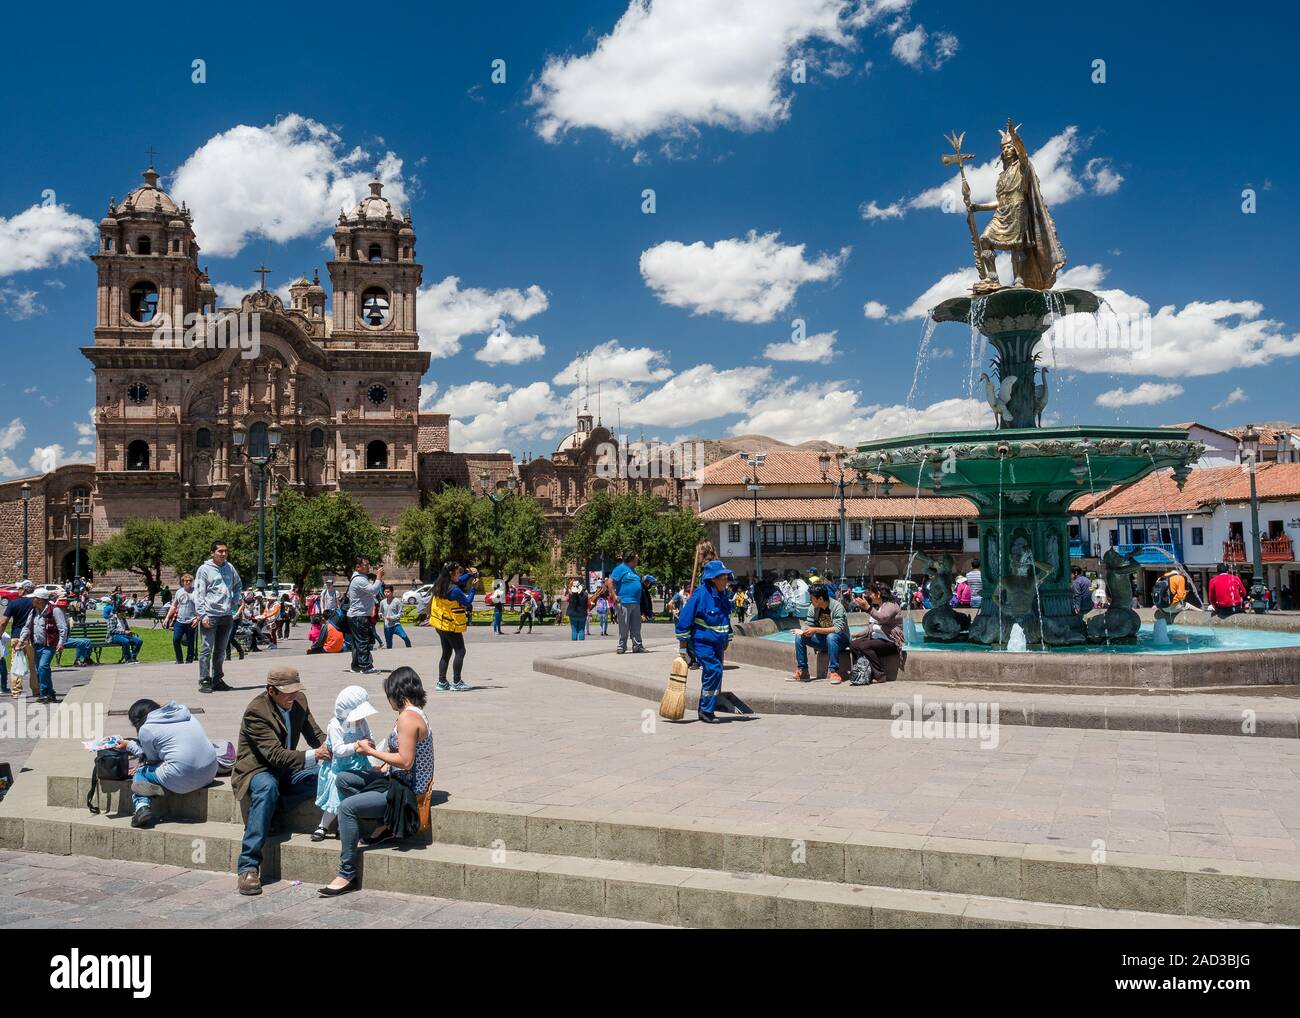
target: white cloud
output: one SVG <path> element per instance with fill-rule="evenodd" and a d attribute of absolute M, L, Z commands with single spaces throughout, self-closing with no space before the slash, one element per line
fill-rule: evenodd
<path fill-rule="evenodd" d="M 718 370 L 711 364 L 701 364 L 673 375 L 660 386 L 621 408 L 623 424 L 670 425 L 687 425 L 744 411 L 751 405 L 754 398 L 771 379 L 771 369 L 764 367 L 746 367 Z"/>
<path fill-rule="evenodd" d="M 1090 184 L 1094 194 L 1107 195 L 1117 191 L 1124 178 L 1112 169 L 1108 158 L 1095 158 L 1088 161 L 1081 173 L 1082 179 L 1075 174 L 1074 159 L 1085 146 L 1076 126 L 1069 126 L 1049 139 L 1029 156 L 1038 177 L 1044 201 L 1052 208 L 1086 193 Z M 902 198 L 881 208 L 873 199 L 858 209 L 863 219 L 900 219 L 908 210 L 932 208 L 965 216 L 965 205 L 961 199 L 961 176 L 955 173 L 946 183 L 928 189 L 910 198 Z M 995 154 L 987 161 L 979 165 L 967 164 L 966 174 L 975 204 L 995 201 L 995 186 L 1001 167 L 997 133 L 987 137 L 988 148 Z M 966 148 L 974 149 L 982 146 L 973 139 L 967 139 Z"/>
<path fill-rule="evenodd" d="M 93 407 L 88 413 L 88 422 L 82 423 L 78 423 L 75 425 L 78 435 L 78 446 L 95 446 L 96 434 L 94 411 Z"/>
<path fill-rule="evenodd" d="M 449 386 L 441 397 L 431 402 L 425 409 L 449 414 L 453 417 L 467 417 L 476 415 L 511 391 L 513 387 L 507 384 L 501 385 L 485 381 L 474 381 L 460 385 Z M 422 406 L 424 401 L 422 391 Z"/>
<path fill-rule="evenodd" d="M 437 381 L 426 382 L 420 385 L 420 398 L 419 407 L 421 411 L 432 410 L 439 388 Z"/>
<path fill-rule="evenodd" d="M 340 209 L 352 207 L 368 193 L 368 182 L 377 175 L 385 184 L 385 196 L 399 209 L 408 205 L 401 159 L 388 151 L 376 163 L 359 147 L 348 148 L 336 131 L 299 114 L 290 114 L 262 127 L 241 124 L 211 138 L 190 155 L 169 181 L 169 191 L 178 202 L 184 199 L 195 212 L 195 232 L 206 255 L 235 256 L 254 236 L 280 243 L 323 232 L 335 223 Z"/>
<path fill-rule="evenodd" d="M 598 345 L 586 354 L 574 358 L 569 364 L 554 375 L 551 382 L 556 385 L 572 385 L 579 372 L 582 381 L 594 383 L 606 381 L 635 382 L 661 381 L 673 374 L 667 363 L 667 354 L 649 347 L 623 347 L 618 339 L 611 339 Z"/>
<path fill-rule="evenodd" d="M 81 257 L 86 247 L 96 240 L 96 227 L 92 221 L 72 213 L 61 205 L 35 205 L 7 219 L 0 216 L 0 276 L 69 263 Z"/>
<path fill-rule="evenodd" d="M 859 393 L 847 388 L 828 389 L 819 383 L 798 388 L 795 379 L 778 386 L 753 404 L 747 416 L 729 429 L 731 434 L 762 433 L 792 443 L 818 439 L 849 445 L 878 438 L 894 437 L 923 432 L 992 427 L 986 404 L 977 399 L 949 399 L 921 408 L 910 408 L 900 405 L 858 405 Z"/>
<path fill-rule="evenodd" d="M 15 417 L 6 425 L 0 428 L 0 453 L 10 453 L 26 438 L 27 429 L 21 418 Z"/>
<path fill-rule="evenodd" d="M 957 37 L 947 32 L 936 32 L 931 36 L 921 24 L 909 31 L 900 33 L 895 36 L 891 48 L 892 55 L 905 64 L 915 69 L 937 69 L 955 54 L 959 45 Z"/>
<path fill-rule="evenodd" d="M 749 0 L 740 16 L 732 0 L 633 0 L 615 25 L 587 54 L 549 58 L 528 99 L 538 110 L 536 128 L 540 136 L 551 142 L 571 128 L 596 128 L 629 145 L 657 132 L 687 133 L 703 125 L 746 131 L 769 129 L 787 118 L 792 100 L 790 62 L 804 44 L 817 40 L 836 46 L 851 46 L 854 40 L 844 31 L 866 22 L 853 18 L 849 0 Z"/>
<path fill-rule="evenodd" d="M 549 305 L 546 293 L 536 283 L 525 290 L 506 288 L 493 291 L 473 287 L 461 289 L 459 277 L 448 276 L 439 282 L 421 288 L 417 295 L 417 320 L 422 349 L 430 351 L 435 358 L 451 356 L 459 351 L 462 337 L 504 328 L 507 323 L 523 321 L 545 311 Z"/>
<path fill-rule="evenodd" d="M 483 347 L 474 355 L 477 360 L 492 364 L 518 364 L 545 356 L 545 347 L 536 335 L 515 336 L 504 330 L 497 330 L 488 336 Z"/>
<path fill-rule="evenodd" d="M 643 278 L 662 303 L 691 309 L 693 314 L 718 313 L 737 322 L 769 322 L 790 304 L 801 284 L 835 279 L 851 249 L 844 248 L 836 255 L 824 254 L 810 262 L 804 258 L 805 245 L 782 245 L 776 232 L 761 235 L 751 230 L 745 238 L 731 238 L 708 245 L 701 241 L 688 245 L 671 240 L 643 251 L 639 263 Z"/>
<path fill-rule="evenodd" d="M 979 278 L 974 266 L 955 270 L 942 277 L 921 294 L 903 311 L 894 316 L 894 321 L 923 319 L 931 309 L 949 298 L 970 296 L 970 288 Z M 1096 290 L 1106 271 L 1099 265 L 1081 265 L 1067 268 L 1059 274 L 1054 289 L 1078 288 L 1088 290 Z M 1001 279 L 1009 281 L 1012 277 L 1010 254 L 1000 253 L 997 257 L 997 268 Z"/>
<path fill-rule="evenodd" d="M 1083 173 L 1084 179 L 1091 185 L 1095 194 L 1108 195 L 1117 191 L 1125 178 L 1114 170 L 1110 160 L 1105 158 L 1093 158 L 1086 162 Z"/>
<path fill-rule="evenodd" d="M 540 432 L 539 419 L 560 409 L 554 394 L 547 383 L 539 381 L 523 388 L 495 387 L 486 382 L 473 382 L 449 388 L 447 401 L 438 405 L 438 409 L 454 406 L 463 411 L 469 411 L 470 392 L 484 394 L 493 389 L 499 394 L 506 390 L 505 399 L 475 399 L 471 413 L 446 410 L 456 418 L 469 418 L 464 420 L 453 419 L 450 430 L 451 446 L 456 451 L 494 451 L 511 441 L 535 436 Z"/>
<path fill-rule="evenodd" d="M 830 332 L 807 335 L 801 339 L 793 339 L 787 342 L 767 345 L 763 355 L 766 359 L 780 361 L 791 361 L 812 362 L 829 360 L 835 354 L 836 330 Z"/>
<path fill-rule="evenodd" d="M 863 312 L 865 318 L 872 319 L 882 319 L 888 316 L 888 308 L 885 304 L 872 300 L 866 302 L 863 307 Z"/>
<path fill-rule="evenodd" d="M 1131 389 L 1118 388 L 1106 391 L 1098 395 L 1095 400 L 1097 405 L 1112 408 L 1157 404 L 1184 394 L 1184 387 L 1176 383 L 1156 383 L 1144 382 Z"/>
<path fill-rule="evenodd" d="M 14 320 L 22 321 L 43 313 L 47 310 L 45 306 L 39 303 L 37 290 L 24 290 L 14 287 L 0 287 L 0 308 L 6 316 Z"/>
<path fill-rule="evenodd" d="M 1240 387 L 1236 387 L 1230 392 L 1226 398 L 1218 403 L 1213 405 L 1212 409 L 1217 410 L 1224 409 L 1237 403 L 1247 400 L 1248 396 L 1244 389 Z"/>

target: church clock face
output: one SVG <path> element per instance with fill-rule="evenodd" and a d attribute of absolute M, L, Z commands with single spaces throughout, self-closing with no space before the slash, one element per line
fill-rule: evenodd
<path fill-rule="evenodd" d="M 381 384 L 373 384 L 368 390 L 367 397 L 371 404 L 377 407 L 384 405 L 388 401 L 389 395 L 387 388 Z"/>
<path fill-rule="evenodd" d="M 150 393 L 149 387 L 143 382 L 134 382 L 127 388 L 127 395 L 129 399 L 133 404 L 140 405 L 146 402 L 149 397 Z"/>

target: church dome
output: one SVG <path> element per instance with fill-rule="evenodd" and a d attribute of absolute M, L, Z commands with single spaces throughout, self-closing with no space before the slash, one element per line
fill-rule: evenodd
<path fill-rule="evenodd" d="M 168 194 L 157 186 L 159 175 L 151 165 L 143 174 L 146 183 L 130 192 L 123 201 L 122 206 L 128 207 L 138 212 L 160 213 L 181 216 L 181 209 Z"/>
<path fill-rule="evenodd" d="M 369 183 L 370 194 L 361 200 L 348 216 L 349 221 L 370 222 L 392 220 L 401 221 L 400 212 L 392 206 L 391 202 L 382 196 L 383 183 L 375 179 Z"/>
<path fill-rule="evenodd" d="M 556 454 L 574 450 L 580 449 L 587 436 L 586 432 L 576 431 L 571 433 L 561 440 L 556 449 Z"/>

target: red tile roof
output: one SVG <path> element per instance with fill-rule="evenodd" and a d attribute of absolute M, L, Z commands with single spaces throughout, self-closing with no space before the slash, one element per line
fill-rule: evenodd
<path fill-rule="evenodd" d="M 1250 492 L 1249 474 L 1241 465 L 1232 465 L 1193 470 L 1180 493 L 1168 469 L 1155 472 L 1106 499 L 1091 515 L 1109 517 L 1195 512 L 1220 502 L 1235 503 L 1248 501 Z M 1262 500 L 1300 498 L 1300 463 L 1264 463 L 1259 466 L 1256 479 L 1258 497 Z"/>
<path fill-rule="evenodd" d="M 876 519 L 931 519 L 975 518 L 977 514 L 974 504 L 962 497 L 929 497 L 846 498 L 845 502 L 846 518 L 853 520 Z M 758 514 L 765 522 L 788 521 L 837 521 L 839 517 L 839 499 L 825 498 L 791 498 L 787 499 L 759 499 Z M 702 512 L 698 516 L 704 522 L 735 522 L 753 519 L 754 503 L 752 499 L 734 498 Z"/>
<path fill-rule="evenodd" d="M 822 477 L 818 457 L 824 453 L 814 450 L 774 450 L 766 452 L 766 461 L 757 470 L 761 484 L 798 484 L 823 485 L 827 483 Z M 703 484 L 734 485 L 744 484 L 747 477 L 752 476 L 752 470 L 740 452 L 712 463 L 704 469 Z M 831 451 L 832 462 L 829 473 L 833 479 L 838 479 L 838 470 L 834 462 L 836 454 Z M 845 471 L 846 479 L 858 484 L 858 473 L 850 469 Z M 873 475 L 867 476 L 872 480 L 884 480 Z M 845 449 L 846 454 L 854 451 Z"/>

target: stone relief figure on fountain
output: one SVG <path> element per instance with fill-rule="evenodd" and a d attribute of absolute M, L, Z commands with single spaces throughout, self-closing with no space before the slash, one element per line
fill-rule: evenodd
<path fill-rule="evenodd" d="M 955 563 L 951 553 L 945 553 L 937 560 L 919 551 L 915 557 L 921 568 L 927 572 L 929 597 L 932 606 L 923 617 L 922 626 L 927 639 L 943 642 L 950 642 L 963 639 L 970 624 L 969 617 L 954 610 L 950 604 L 954 587 Z"/>
<path fill-rule="evenodd" d="M 976 212 L 994 212 L 993 217 L 979 236 L 976 257 L 980 278 L 973 288 L 975 294 L 989 293 L 1002 288 L 996 268 L 996 252 L 1011 252 L 1015 285 L 1040 290 L 1050 290 L 1066 260 L 1052 217 L 1043 199 L 1038 179 L 1017 128 L 1009 117 L 1006 130 L 1000 130 L 1002 169 L 996 182 L 996 201 L 991 203 L 972 203 L 969 183 L 962 172 L 962 193 L 970 218 Z"/>
<path fill-rule="evenodd" d="M 1130 577 L 1142 567 L 1135 557 L 1136 551 L 1124 556 L 1115 548 L 1109 548 L 1102 558 L 1101 563 L 1109 606 L 1104 613 L 1090 617 L 1087 623 L 1088 640 L 1094 643 L 1136 643 L 1141 624 L 1140 616 L 1132 609 L 1133 587 Z"/>

